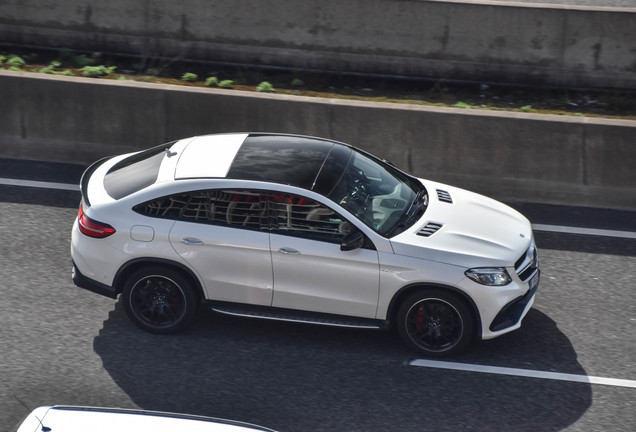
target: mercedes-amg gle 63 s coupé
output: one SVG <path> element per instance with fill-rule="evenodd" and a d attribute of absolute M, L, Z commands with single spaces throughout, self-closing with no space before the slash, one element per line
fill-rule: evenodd
<path fill-rule="evenodd" d="M 474 338 L 489 339 L 517 329 L 532 305 L 539 280 L 538 253 L 529 221 L 510 207 L 480 195 L 404 173 L 389 163 L 349 145 L 326 139 L 292 135 L 257 133 L 237 133 L 190 137 L 139 152 L 104 159 L 88 167 L 81 180 L 82 201 L 72 231 L 73 279 L 78 286 L 121 300 L 130 319 L 140 328 L 153 333 L 176 333 L 190 324 L 202 302 L 219 313 L 328 325 L 376 328 L 393 325 L 406 343 L 424 355 L 441 357 L 459 352 Z"/>

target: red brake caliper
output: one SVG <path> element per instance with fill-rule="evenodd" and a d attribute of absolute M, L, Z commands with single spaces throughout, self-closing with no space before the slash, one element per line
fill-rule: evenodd
<path fill-rule="evenodd" d="M 423 322 L 424 322 L 424 314 L 423 307 L 420 306 L 417 311 L 416 316 L 416 320 L 415 318 L 416 324 L 416 328 L 418 331 L 421 330 Z"/>

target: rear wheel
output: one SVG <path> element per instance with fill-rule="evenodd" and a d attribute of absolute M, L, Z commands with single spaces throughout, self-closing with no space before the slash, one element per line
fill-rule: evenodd
<path fill-rule="evenodd" d="M 193 321 L 197 308 L 197 297 L 190 281 L 177 272 L 167 269 L 154 267 L 140 270 L 134 273 L 126 280 L 122 294 L 126 312 L 132 322 L 144 330 L 153 333 L 165 334 L 178 332 L 184 329 Z"/>
<path fill-rule="evenodd" d="M 433 357 L 443 357 L 459 353 L 471 342 L 475 328 L 473 315 L 464 301 L 453 293 L 438 289 L 429 289 L 416 292 L 403 301 L 397 313 L 397 328 L 402 339 L 411 347 L 423 354 Z"/>

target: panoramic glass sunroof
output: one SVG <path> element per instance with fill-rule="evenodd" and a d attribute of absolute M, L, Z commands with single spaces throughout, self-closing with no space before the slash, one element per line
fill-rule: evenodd
<path fill-rule="evenodd" d="M 238 152 L 227 174 L 227 178 L 274 182 L 293 185 L 305 188 L 311 189 L 325 159 L 334 145 L 333 143 L 304 137 L 256 135 L 247 138 Z"/>

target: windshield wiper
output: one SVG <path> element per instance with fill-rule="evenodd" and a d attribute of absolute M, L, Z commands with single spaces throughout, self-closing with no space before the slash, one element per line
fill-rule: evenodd
<path fill-rule="evenodd" d="M 426 190 L 423 186 L 417 193 L 406 212 L 402 216 L 396 223 L 392 229 L 388 231 L 386 235 L 390 237 L 398 232 L 411 225 L 411 221 L 417 216 L 419 218 L 426 208 L 428 203 L 428 195 Z"/>
<path fill-rule="evenodd" d="M 417 194 L 412 203 L 409 209 L 405 214 L 404 226 L 409 225 L 411 220 L 414 216 L 419 215 L 425 210 L 427 204 L 428 198 L 427 194 L 426 189 L 422 188 Z"/>

